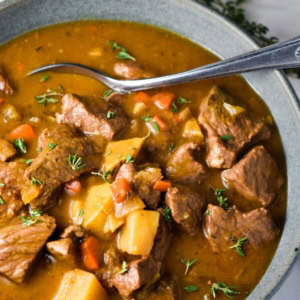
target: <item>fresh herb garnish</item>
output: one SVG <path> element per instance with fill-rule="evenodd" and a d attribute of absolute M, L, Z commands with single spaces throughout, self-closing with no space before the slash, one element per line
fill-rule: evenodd
<path fill-rule="evenodd" d="M 159 128 L 158 124 L 154 121 L 152 121 L 152 124 L 155 131 L 158 132 L 160 131 Z"/>
<path fill-rule="evenodd" d="M 54 90 L 52 90 L 48 89 L 46 93 L 38 96 L 33 97 L 37 100 L 38 103 L 43 105 L 44 107 L 46 104 L 53 103 L 57 103 L 58 101 L 58 99 L 54 97 L 61 96 L 63 96 L 63 94 L 59 93 Z"/>
<path fill-rule="evenodd" d="M 65 93 L 63 92 L 65 91 L 62 85 L 60 84 L 59 83 L 58 88 L 61 93 Z"/>
<path fill-rule="evenodd" d="M 229 207 L 228 206 L 228 197 L 225 197 L 224 192 L 225 194 L 225 189 L 215 189 L 212 187 L 211 187 L 214 191 L 216 198 L 219 203 L 220 207 L 225 208 Z"/>
<path fill-rule="evenodd" d="M 186 286 L 188 287 L 184 287 L 184 290 L 188 292 L 194 292 L 198 290 L 199 288 L 196 286 Z"/>
<path fill-rule="evenodd" d="M 112 150 L 110 150 L 104 154 L 102 155 L 105 157 L 111 154 Z"/>
<path fill-rule="evenodd" d="M 0 187 L 4 187 L 5 185 L 5 183 L 0 183 Z"/>
<path fill-rule="evenodd" d="M 69 160 L 69 165 L 71 166 L 72 170 L 79 170 L 83 169 L 86 165 L 83 161 L 82 157 L 77 156 L 77 154 L 73 155 L 69 155 L 68 162 Z"/>
<path fill-rule="evenodd" d="M 126 164 L 131 163 L 135 162 L 134 161 L 134 158 L 129 154 L 127 154 L 126 158 L 126 162 L 125 160 Z"/>
<path fill-rule="evenodd" d="M 172 112 L 177 114 L 179 111 L 179 110 L 176 104 L 174 103 L 176 102 L 172 102 L 171 109 Z"/>
<path fill-rule="evenodd" d="M 0 195 L 0 205 L 3 205 L 5 203 L 2 197 Z"/>
<path fill-rule="evenodd" d="M 33 159 L 28 159 L 24 161 L 26 162 L 25 163 L 28 165 L 30 165 L 32 163 Z"/>
<path fill-rule="evenodd" d="M 146 122 L 149 122 L 153 119 L 148 115 L 146 116 L 142 116 L 141 119 Z"/>
<path fill-rule="evenodd" d="M 49 80 L 50 78 L 50 76 L 48 75 L 43 76 L 40 80 L 40 82 L 45 82 Z"/>
<path fill-rule="evenodd" d="M 93 175 L 100 176 L 106 183 L 110 183 L 108 179 L 108 176 L 111 175 L 111 171 L 109 170 L 105 172 L 101 174 L 102 173 L 92 172 L 90 173 Z"/>
<path fill-rule="evenodd" d="M 171 210 L 167 205 L 162 212 L 162 214 L 167 222 L 170 223 L 172 222 L 171 214 Z"/>
<path fill-rule="evenodd" d="M 111 89 L 107 89 L 109 90 L 104 91 L 103 96 L 103 98 L 108 98 L 113 92 L 113 90 Z"/>
<path fill-rule="evenodd" d="M 242 237 L 244 238 L 239 239 L 236 244 L 228 248 L 232 249 L 236 249 L 235 250 L 239 255 L 244 256 L 245 256 L 245 254 L 243 250 L 242 249 L 242 248 L 244 244 L 248 239 L 247 237 Z"/>
<path fill-rule="evenodd" d="M 184 272 L 185 276 L 188 272 L 190 268 L 197 260 L 197 259 L 190 260 L 182 259 L 181 258 L 181 262 L 185 264 L 186 265 L 185 274 Z"/>
<path fill-rule="evenodd" d="M 82 218 L 84 214 L 84 209 L 83 208 L 79 211 L 78 218 Z"/>
<path fill-rule="evenodd" d="M 127 265 L 126 261 L 123 261 L 122 264 L 121 269 L 119 273 L 119 274 L 123 274 L 127 272 L 128 271 L 127 266 Z"/>
<path fill-rule="evenodd" d="M 212 216 L 212 211 L 210 210 L 206 210 L 204 214 L 207 215 Z"/>
<path fill-rule="evenodd" d="M 214 298 L 216 298 L 216 295 L 218 291 L 222 291 L 228 298 L 233 298 L 233 296 L 239 294 L 239 292 L 238 291 L 234 291 L 234 289 L 237 289 L 233 286 L 228 286 L 224 283 L 222 282 L 218 282 L 220 283 L 213 283 L 211 290 L 211 293 Z"/>
<path fill-rule="evenodd" d="M 43 184 L 43 182 L 38 179 L 34 178 L 36 177 L 31 176 L 32 185 L 39 186 Z"/>
<path fill-rule="evenodd" d="M 184 99 L 186 98 L 180 97 L 177 99 L 177 103 L 182 104 L 192 103 L 191 102 L 191 101 Z"/>
<path fill-rule="evenodd" d="M 31 217 L 35 217 L 40 216 L 42 215 L 42 211 L 40 209 L 32 210 L 30 206 L 29 210 L 29 214 L 30 212 Z"/>
<path fill-rule="evenodd" d="M 31 217 L 19 216 L 21 219 L 22 220 L 22 224 L 24 227 L 28 227 L 37 223 L 40 223 L 41 221 L 41 220 L 34 218 L 36 217 Z"/>
<path fill-rule="evenodd" d="M 219 138 L 222 138 L 220 139 L 224 141 L 228 141 L 234 138 L 232 137 L 234 136 L 229 135 L 224 135 Z"/>
<path fill-rule="evenodd" d="M 27 149 L 25 144 L 24 139 L 20 138 L 16 139 L 18 140 L 14 140 L 14 142 L 15 146 L 20 153 L 25 153 L 23 154 L 27 153 Z"/>
<path fill-rule="evenodd" d="M 117 43 L 115 42 L 110 42 L 111 45 L 113 50 L 119 50 L 117 55 L 116 56 L 117 58 L 122 59 L 127 59 L 135 61 L 136 59 L 128 53 L 127 49 L 126 49 Z"/>
<path fill-rule="evenodd" d="M 115 113 L 115 112 L 109 110 L 106 115 L 106 118 L 109 119 L 113 117 L 114 117 Z"/>
<path fill-rule="evenodd" d="M 48 143 L 48 146 L 50 150 L 52 150 L 58 145 L 55 143 Z"/>
<path fill-rule="evenodd" d="M 173 143 L 172 143 L 168 145 L 168 150 L 170 153 L 174 152 L 175 148 L 175 144 Z"/>
<path fill-rule="evenodd" d="M 43 148 L 42 150 L 42 147 L 37 147 L 36 150 L 38 152 L 42 152 Z"/>

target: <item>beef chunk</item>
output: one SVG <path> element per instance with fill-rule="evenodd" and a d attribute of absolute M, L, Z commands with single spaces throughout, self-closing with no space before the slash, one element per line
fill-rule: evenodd
<path fill-rule="evenodd" d="M 10 219 L 18 215 L 19 211 L 23 208 L 24 204 L 21 198 L 21 188 L 24 183 L 24 170 L 22 164 L 14 162 L 4 163 L 6 162 L 0 162 L 0 183 L 4 186 L 0 186 L 0 196 L 4 203 L 0 205 L 0 224 L 6 223 Z"/>
<path fill-rule="evenodd" d="M 1 92 L 5 95 L 7 96 L 12 95 L 14 91 L 13 90 L 7 79 L 4 74 L 3 70 L 2 70 L 0 66 L 0 92 Z"/>
<path fill-rule="evenodd" d="M 223 172 L 223 178 L 229 182 L 230 186 L 232 186 L 241 194 L 248 199 L 258 201 L 264 205 L 270 204 L 275 198 L 279 190 L 282 186 L 284 182 L 283 178 L 280 174 L 276 163 L 273 159 L 267 152 L 263 146 L 257 146 L 250 151 L 232 168 Z"/>
<path fill-rule="evenodd" d="M 156 285 L 154 290 L 152 290 L 148 298 L 146 299 L 153 300 L 157 299 L 172 300 L 181 300 L 182 298 L 182 289 L 179 283 L 177 278 L 175 276 L 165 275 L 158 281 L 158 284 Z"/>
<path fill-rule="evenodd" d="M 117 180 L 123 178 L 127 180 L 130 184 L 132 184 L 134 180 L 135 170 L 134 164 L 132 163 L 126 163 L 128 164 L 123 164 L 120 168 L 117 174 L 115 179 Z"/>
<path fill-rule="evenodd" d="M 128 296 L 132 294 L 132 293 L 140 288 L 144 285 L 152 281 L 153 277 L 159 272 L 159 268 L 157 264 L 151 256 L 136 260 L 135 260 L 127 265 L 128 271 L 123 274 L 117 273 L 112 279 L 112 283 L 118 290 L 120 294 L 124 296 Z"/>
<path fill-rule="evenodd" d="M 207 140 L 206 139 L 208 150 L 207 161 L 210 167 L 215 168 L 230 168 L 235 162 L 237 155 L 252 145 L 262 140 L 268 139 L 270 135 L 270 130 L 262 121 L 254 120 L 249 116 L 244 108 L 231 105 L 232 99 L 220 89 L 214 86 L 202 103 L 200 109 L 199 122 L 206 134 Z"/>
<path fill-rule="evenodd" d="M 71 252 L 73 246 L 73 242 L 71 238 L 63 238 L 65 239 L 60 239 L 55 241 L 51 241 L 46 244 L 47 249 L 50 253 L 54 255 L 54 256 L 65 257 L 69 256 Z"/>
<path fill-rule="evenodd" d="M 135 177 L 134 178 L 134 186 L 136 191 L 139 196 L 145 203 L 148 207 L 153 209 L 157 208 L 161 198 L 161 192 L 153 189 L 153 185 L 159 180 L 163 178 L 162 173 L 160 168 L 154 167 L 150 167 L 150 166 L 136 173 Z"/>
<path fill-rule="evenodd" d="M 56 226 L 54 218 L 46 215 L 37 218 L 38 222 L 30 226 L 23 226 L 22 221 L 18 218 L 14 220 L 7 226 L 0 228 L 0 273 L 4 275 L 11 280 L 19 283 L 23 282 L 28 271 L 37 256 Z"/>
<path fill-rule="evenodd" d="M 66 227 L 62 234 L 59 236 L 63 239 L 71 238 L 72 239 L 80 238 L 84 237 L 85 233 L 84 229 L 79 225 L 68 225 L 70 226 Z"/>
<path fill-rule="evenodd" d="M 0 161 L 5 161 L 12 157 L 16 154 L 16 151 L 14 147 L 11 143 L 4 139 L 1 139 L 0 137 Z"/>
<path fill-rule="evenodd" d="M 199 231 L 203 213 L 203 209 L 206 204 L 205 196 L 191 188 L 187 186 L 179 186 L 173 187 L 168 189 L 166 196 L 166 202 L 167 206 L 171 209 L 172 216 L 176 223 L 180 224 L 183 229 L 191 235 L 195 235 Z"/>
<path fill-rule="evenodd" d="M 264 208 L 256 209 L 246 213 L 240 212 L 235 206 L 231 209 L 225 210 L 217 206 L 209 204 L 205 217 L 204 226 L 207 237 L 213 250 L 216 254 L 220 249 L 226 250 L 235 242 L 232 242 L 243 237 L 247 238 L 249 243 L 256 249 L 263 243 L 270 241 L 276 237 L 280 232 L 273 220 L 269 212 Z"/>
<path fill-rule="evenodd" d="M 172 155 L 167 163 L 166 171 L 167 175 L 172 181 L 185 184 L 188 183 L 201 183 L 202 179 L 206 177 L 206 170 L 204 166 L 199 162 L 195 160 L 195 153 L 200 150 L 197 144 L 193 142 L 191 142 L 183 145 L 178 148 Z"/>
<path fill-rule="evenodd" d="M 95 105 L 95 101 L 92 105 L 85 103 L 75 95 L 67 94 L 62 99 L 62 114 L 56 114 L 57 123 L 63 123 L 73 125 L 78 128 L 84 133 L 90 135 L 102 135 L 105 139 L 110 140 L 119 133 L 127 128 L 129 124 L 129 121 L 122 109 L 111 103 L 96 101 L 100 105 Z M 108 116 L 108 111 L 111 114 Z"/>
<path fill-rule="evenodd" d="M 60 186 L 60 185 L 80 176 L 80 174 L 91 171 L 91 170 L 100 166 L 101 160 L 100 150 L 94 145 L 90 139 L 83 137 L 68 137 L 60 140 L 56 147 L 52 150 L 46 148 L 35 158 L 30 166 L 26 169 L 25 176 L 30 180 L 33 178 L 40 180 L 42 183 L 39 187 L 37 196 L 36 194 L 33 200 L 25 201 L 26 196 L 31 187 L 25 186 L 22 192 L 23 200 L 26 202 L 30 202 L 31 206 L 35 207 L 44 206 L 49 206 L 54 203 L 54 197 L 52 197 Z M 70 157 L 75 155 L 78 158 L 82 158 L 82 166 L 77 168 L 72 168 L 69 161 Z"/>
<path fill-rule="evenodd" d="M 123 62 L 119 62 L 115 63 L 114 68 L 114 72 L 119 76 L 125 79 L 130 79 L 132 80 L 137 79 L 141 79 L 153 77 L 153 74 L 149 72 L 146 72 L 137 62 L 133 61 L 125 61 Z"/>

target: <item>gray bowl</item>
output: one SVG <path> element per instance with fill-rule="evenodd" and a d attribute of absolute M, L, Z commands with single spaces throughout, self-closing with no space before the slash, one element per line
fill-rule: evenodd
<path fill-rule="evenodd" d="M 221 58 L 228 58 L 257 48 L 257 46 L 250 38 L 229 22 L 217 14 L 189 0 L 63 0 L 4 0 L 0 5 L 0 44 L 1 44 L 18 35 L 42 26 L 74 20 L 95 19 L 127 20 L 152 24 L 178 33 L 207 48 Z M 300 194 L 300 182 L 299 178 L 300 164 L 298 157 L 300 153 L 300 125 L 299 102 L 288 80 L 278 71 L 265 71 L 245 75 L 246 80 L 265 101 L 274 116 L 279 129 L 283 144 L 287 162 L 288 184 L 288 197 L 287 218 L 281 241 L 270 266 L 260 282 L 248 299 L 270 299 L 279 288 L 289 272 L 297 254 L 300 243 L 300 208 L 299 204 Z"/>

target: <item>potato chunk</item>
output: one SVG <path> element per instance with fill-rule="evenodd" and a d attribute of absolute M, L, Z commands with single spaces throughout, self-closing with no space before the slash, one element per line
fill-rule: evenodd
<path fill-rule="evenodd" d="M 121 218 L 126 216 L 130 213 L 136 210 L 140 210 L 146 207 L 144 203 L 138 195 L 135 194 L 130 197 L 130 198 L 125 200 L 125 201 L 119 203 L 115 203 L 115 215 L 117 218 Z"/>
<path fill-rule="evenodd" d="M 121 229 L 118 241 L 118 245 L 121 251 L 126 252 L 130 254 L 137 255 L 143 255 L 141 256 L 149 255 L 152 249 L 154 243 L 154 239 L 156 235 L 158 229 L 160 213 L 156 211 L 137 210 L 131 213 L 127 216 L 125 225 Z"/>
<path fill-rule="evenodd" d="M 182 133 L 182 136 L 186 138 L 190 141 L 194 142 L 198 144 L 202 144 L 204 141 L 204 136 L 196 119 L 194 118 L 190 118 L 184 125 Z"/>
<path fill-rule="evenodd" d="M 108 216 L 108 218 L 109 228 L 112 233 L 115 231 L 125 223 L 125 219 L 124 217 L 122 218 L 116 218 L 114 214 L 112 214 Z"/>
<path fill-rule="evenodd" d="M 105 237 L 107 230 L 105 226 L 108 217 L 114 210 L 114 205 L 111 192 L 110 184 L 106 183 L 102 184 L 94 185 L 88 187 L 85 194 L 80 196 L 80 198 L 72 200 L 71 207 L 71 217 L 75 222 L 79 219 L 81 214 L 82 221 L 82 225 L 88 230 L 100 237 Z"/>
<path fill-rule="evenodd" d="M 105 290 L 95 276 L 91 273 L 79 269 L 75 269 L 68 272 L 64 275 L 57 294 L 53 300 L 107 300 L 108 298 Z"/>
<path fill-rule="evenodd" d="M 145 137 L 141 138 L 134 138 L 125 140 L 109 142 L 106 148 L 105 153 L 109 153 L 104 157 L 103 163 L 105 172 L 106 171 L 112 171 L 114 168 L 119 167 L 120 164 L 126 161 L 127 154 L 128 156 L 129 154 L 132 158 L 136 158 L 145 140 Z"/>

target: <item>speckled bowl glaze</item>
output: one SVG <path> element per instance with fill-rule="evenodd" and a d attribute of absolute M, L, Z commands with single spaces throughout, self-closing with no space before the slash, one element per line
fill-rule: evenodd
<path fill-rule="evenodd" d="M 94 19 L 127 20 L 155 25 L 177 33 L 207 48 L 221 58 L 228 58 L 257 48 L 256 44 L 236 27 L 222 17 L 190 0 L 40 0 L 0 0 L 0 44 L 4 43 L 10 39 L 25 32 L 44 26 L 68 21 Z M 248 299 L 270 299 L 278 289 L 289 272 L 297 254 L 297 249 L 300 244 L 300 208 L 299 204 L 300 194 L 300 182 L 299 178 L 300 166 L 300 125 L 299 102 L 292 88 L 286 78 L 278 71 L 264 71 L 245 75 L 246 80 L 265 101 L 274 116 L 280 132 L 286 156 L 288 177 L 288 201 L 286 225 L 278 248 L 270 266 L 260 282 Z"/>

